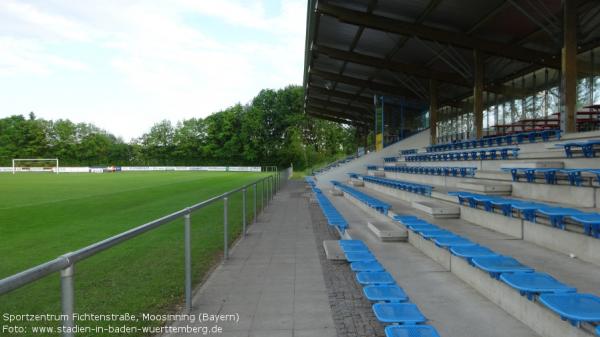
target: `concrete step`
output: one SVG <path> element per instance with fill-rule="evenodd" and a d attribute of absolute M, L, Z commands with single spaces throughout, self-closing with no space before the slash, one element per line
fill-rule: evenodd
<path fill-rule="evenodd" d="M 350 180 L 350 185 L 357 187 L 362 187 L 364 186 L 364 182 L 360 179 L 357 179 L 353 178 L 351 179 Z"/>
<path fill-rule="evenodd" d="M 489 195 L 510 195 L 512 191 L 512 185 L 508 184 L 485 182 L 466 181 L 464 182 L 460 182 L 456 184 L 456 188 L 460 189 L 477 192 L 477 193 Z"/>
<path fill-rule="evenodd" d="M 325 251 L 326 256 L 328 260 L 340 261 L 341 260 L 346 260 L 345 254 L 343 252 L 339 244 L 339 240 L 324 240 L 323 243 L 323 247 Z"/>
<path fill-rule="evenodd" d="M 507 313 L 450 272 L 446 270 L 408 243 L 382 242 L 372 235 L 364 225 L 364 220 L 369 214 L 343 199 L 336 198 L 334 202 L 335 206 L 349 222 L 353 239 L 363 240 L 378 260 L 394 278 L 398 285 L 404 289 L 410 299 L 428 319 L 427 324 L 434 326 L 443 337 L 504 337 L 508 336 L 531 337 L 540 336 L 524 324 Z"/>
<path fill-rule="evenodd" d="M 435 218 L 456 218 L 460 217 L 460 209 L 458 206 L 452 205 L 445 203 L 430 201 L 415 201 L 411 203 L 414 208 L 418 209 Z"/>
<path fill-rule="evenodd" d="M 336 196 L 343 196 L 343 191 L 340 190 L 336 188 L 331 188 L 329 191 L 331 195 Z"/>
<path fill-rule="evenodd" d="M 580 259 L 600 266 L 600 240 L 581 233 L 581 226 L 567 226 L 567 230 L 563 230 L 552 227 L 542 218 L 538 219 L 538 223 L 529 222 L 517 217 L 507 217 L 501 214 L 487 212 L 482 209 L 471 208 L 467 206 L 460 206 L 460 218 L 477 225 L 518 239 L 522 239 L 532 244 L 548 248 L 565 255 L 574 254 Z M 415 201 L 432 201 L 447 202 L 458 206 L 457 198 L 447 195 L 447 189 L 442 188 L 437 192 L 432 193 L 432 198 L 424 199 L 416 194 L 399 191 L 392 189 L 371 189 L 368 182 L 364 192 L 386 202 L 393 202 L 392 212 L 398 212 L 403 203 L 411 204 Z M 584 208 L 578 208 L 584 211 L 588 212 L 596 209 Z M 548 203 L 551 205 L 560 206 L 560 204 Z"/>
<path fill-rule="evenodd" d="M 542 336 L 553 337 L 573 336 L 578 337 L 591 337 L 592 326 L 584 324 L 579 328 L 573 326 L 537 302 L 528 300 L 513 289 L 501 282 L 492 278 L 486 273 L 468 264 L 464 259 L 451 255 L 448 250 L 438 247 L 433 243 L 409 231 L 409 243 L 441 266 L 445 270 L 458 278 L 514 317 L 528 326 Z M 502 254 L 512 256 L 539 271 L 549 273 L 561 281 L 574 286 L 581 292 L 600 294 L 600 286 L 595 280 L 600 279 L 600 267 L 590 264 L 533 244 L 523 240 L 514 240 L 509 236 L 485 229 L 460 219 L 436 219 L 421 211 L 413 208 L 409 203 L 402 202 L 396 204 L 395 212 L 416 215 L 435 224 L 483 245 Z M 347 210 L 338 207 L 345 216 Z M 403 267 L 401 276 L 407 274 Z M 376 248 L 371 249 L 378 257 Z M 383 255 L 389 257 L 389 251 Z"/>
<path fill-rule="evenodd" d="M 523 168 L 564 168 L 564 161 L 531 161 L 529 162 L 522 162 L 518 164 L 518 167 Z M 507 168 L 516 167 L 514 166 L 516 165 L 507 163 L 508 164 L 503 164 L 502 163 L 501 168 Z"/>
<path fill-rule="evenodd" d="M 407 230 L 396 225 L 390 221 L 368 221 L 367 226 L 372 233 L 381 241 L 407 241 L 408 237 Z"/>

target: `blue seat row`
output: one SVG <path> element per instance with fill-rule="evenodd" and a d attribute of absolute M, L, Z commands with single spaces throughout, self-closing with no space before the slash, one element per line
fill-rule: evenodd
<path fill-rule="evenodd" d="M 448 192 L 449 195 L 457 196 L 459 204 L 466 204 L 473 208 L 477 208 L 482 204 L 484 211 L 493 212 L 497 208 L 504 216 L 513 217 L 513 212 L 517 212 L 521 217 L 527 221 L 536 222 L 537 218 L 541 215 L 548 218 L 552 226 L 565 230 L 565 220 L 569 219 L 574 223 L 582 225 L 585 233 L 596 238 L 600 238 L 600 214 L 592 212 L 584 212 L 573 208 L 561 207 L 557 207 L 547 204 L 497 196 L 484 195 L 468 192 L 459 192 Z"/>
<path fill-rule="evenodd" d="M 563 319 L 568 320 L 577 327 L 581 322 L 600 322 L 600 297 L 592 294 L 581 294 L 573 287 L 557 280 L 549 274 L 537 272 L 532 268 L 523 264 L 514 258 L 496 253 L 490 249 L 414 216 L 396 215 L 393 219 L 403 224 L 409 230 L 420 235 L 425 239 L 432 241 L 438 246 L 449 250 L 451 254 L 466 259 L 469 264 L 486 272 L 493 278 L 503 282 L 531 300 L 536 298 L 548 308 L 558 314 Z"/>
<path fill-rule="evenodd" d="M 547 184 L 557 184 L 558 178 L 564 177 L 568 180 L 570 185 L 575 186 L 581 186 L 582 182 L 583 182 L 582 173 L 588 173 L 595 174 L 597 182 L 600 184 L 600 169 L 574 168 L 565 169 L 561 168 L 525 168 L 513 167 L 511 168 L 502 168 L 502 170 L 511 173 L 513 181 L 519 181 L 519 179 L 524 177 L 526 181 L 532 183 L 536 182 L 538 178 L 543 178 Z"/>
<path fill-rule="evenodd" d="M 400 153 L 402 155 L 416 154 L 419 151 L 416 149 L 407 149 L 405 150 L 401 150 Z"/>
<path fill-rule="evenodd" d="M 531 131 L 492 137 L 485 137 L 478 139 L 474 139 L 462 141 L 456 141 L 449 143 L 437 144 L 426 147 L 426 152 L 434 152 L 463 149 L 487 147 L 507 145 L 512 145 L 515 141 L 519 144 L 527 140 L 531 143 L 541 140 L 545 142 L 549 140 L 552 136 L 559 140 L 561 136 L 561 131 L 558 129 L 552 129 L 550 130 Z"/>
<path fill-rule="evenodd" d="M 433 161 L 450 161 L 473 160 L 494 160 L 498 159 L 507 160 L 510 158 L 514 159 L 518 158 L 520 147 L 504 147 L 502 148 L 494 148 L 474 149 L 470 150 L 434 153 L 429 153 L 409 155 L 405 156 L 405 160 L 410 162 Z"/>
<path fill-rule="evenodd" d="M 344 253 L 352 271 L 356 272 L 356 280 L 363 288 L 363 293 L 366 298 L 374 303 L 372 309 L 377 319 L 384 324 L 392 324 L 385 327 L 385 333 L 387 337 L 411 336 L 432 337 L 440 337 L 434 327 L 423 324 L 428 320 L 420 311 L 416 305 L 412 303 L 402 288 L 396 284 L 394 279 L 377 260 L 362 240 L 339 240 L 340 247 Z"/>
<path fill-rule="evenodd" d="M 382 213 L 387 215 L 387 213 L 391 206 L 386 203 L 357 190 L 338 181 L 331 181 L 332 184 L 337 187 L 345 193 L 347 193 L 362 202 L 366 204 L 370 207 L 375 209 Z"/>
<path fill-rule="evenodd" d="M 437 176 L 453 176 L 470 177 L 474 176 L 477 168 L 475 167 L 457 167 L 435 166 L 385 166 L 384 169 L 385 171 L 394 172 L 414 174 L 439 175 Z"/>
<path fill-rule="evenodd" d="M 378 168 L 378 166 L 376 165 L 368 165 L 367 168 L 367 170 L 377 170 Z"/>
<path fill-rule="evenodd" d="M 573 157 L 574 148 L 581 148 L 583 153 L 584 157 L 589 158 L 595 157 L 595 152 L 600 146 L 600 140 L 589 140 L 587 141 L 579 141 L 569 142 L 557 144 L 555 146 L 564 148 L 565 154 L 568 159 Z"/>
<path fill-rule="evenodd" d="M 384 157 L 384 162 L 389 163 L 397 162 L 398 157 Z"/>
<path fill-rule="evenodd" d="M 352 172 L 347 172 L 347 176 L 348 174 L 349 178 L 354 179 L 358 179 L 360 175 L 361 174 L 359 174 Z"/>
<path fill-rule="evenodd" d="M 337 227 L 341 232 L 345 231 L 348 227 L 348 223 L 341 214 L 337 210 L 328 198 L 324 195 L 320 189 L 316 187 L 316 184 L 312 178 L 313 177 L 306 177 L 305 180 L 311 187 L 315 195 L 317 201 L 322 211 L 330 226 Z"/>
<path fill-rule="evenodd" d="M 363 181 L 377 184 L 413 193 L 421 194 L 427 196 L 431 196 L 431 194 L 433 187 L 428 185 L 420 184 L 398 180 L 379 177 L 369 176 L 365 176 L 361 176 Z"/>

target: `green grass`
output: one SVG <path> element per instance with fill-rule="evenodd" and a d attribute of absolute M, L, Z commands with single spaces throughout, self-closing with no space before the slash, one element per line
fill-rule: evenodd
<path fill-rule="evenodd" d="M 265 174 L 246 173 L 183 172 L 156 172 L 152 173 L 86 174 L 36 174 L 0 175 L 0 279 L 7 276 L 142 224 L 146 222 L 258 179 Z M 76 312 L 107 313 L 158 313 L 176 310 L 183 297 L 183 225 L 180 219 L 83 261 L 75 265 Z M 223 203 L 218 202 L 192 214 L 192 254 L 194 283 L 198 283 L 223 252 Z M 60 284 L 58 275 L 53 275 L 0 297 L 0 313 L 60 313 Z M 241 216 L 242 196 L 239 192 L 229 197 L 229 220 L 230 242 L 234 241 L 241 231 Z M 248 192 L 247 218 L 253 218 L 253 194 L 251 188 Z M 261 205 L 261 184 L 257 192 L 259 210 Z M 146 326 L 153 323 L 139 322 L 138 326 Z"/>

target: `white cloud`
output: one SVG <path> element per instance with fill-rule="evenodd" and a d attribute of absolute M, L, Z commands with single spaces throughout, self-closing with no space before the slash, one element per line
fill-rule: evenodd
<path fill-rule="evenodd" d="M 31 111 L 31 95 L 49 89 L 44 87 L 48 82 L 36 81 L 36 76 L 66 76 L 67 72 L 86 71 L 86 81 L 73 81 L 73 85 L 87 85 L 85 99 L 71 100 L 54 97 L 50 100 L 42 97 L 36 100 L 36 112 L 46 118 L 73 118 L 79 121 L 89 121 L 127 138 L 141 135 L 153 123 L 166 118 L 175 122 L 184 118 L 201 117 L 239 102 L 246 103 L 262 88 L 276 88 L 302 81 L 302 74 L 306 3 L 302 0 L 279 0 L 277 13 L 271 13 L 266 1 L 221 0 L 217 1 L 191 0 L 153 1 L 88 1 L 84 3 L 61 0 L 50 0 L 35 5 L 8 0 L 0 2 L 0 75 L 28 75 L 31 79 L 31 92 L 18 97 L 10 97 L 7 112 L 0 107 L 0 116 L 20 111 Z M 189 23 L 189 15 L 220 20 L 234 29 L 251 30 L 258 37 L 241 43 L 224 38 L 228 32 L 210 34 L 203 29 L 202 22 Z M 6 101 L 2 94 L 2 85 L 0 80 L 0 101 Z M 63 92 L 69 92 L 69 88 L 61 88 Z"/>

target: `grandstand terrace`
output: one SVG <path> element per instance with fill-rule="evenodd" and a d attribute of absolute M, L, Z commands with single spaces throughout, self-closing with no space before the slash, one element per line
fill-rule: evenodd
<path fill-rule="evenodd" d="M 306 183 L 338 240 L 323 242 L 329 263 L 347 263 L 372 311 L 381 328 L 375 336 L 595 336 L 600 328 L 600 201 L 600 79 L 598 15 L 600 4 L 594 1 L 364 1 L 310 1 L 308 10 L 305 73 L 305 113 L 357 126 L 366 154 L 308 178 Z M 348 335 L 345 323 L 338 323 L 332 311 L 340 337 Z M 340 301 L 330 297 L 332 308 Z"/>

